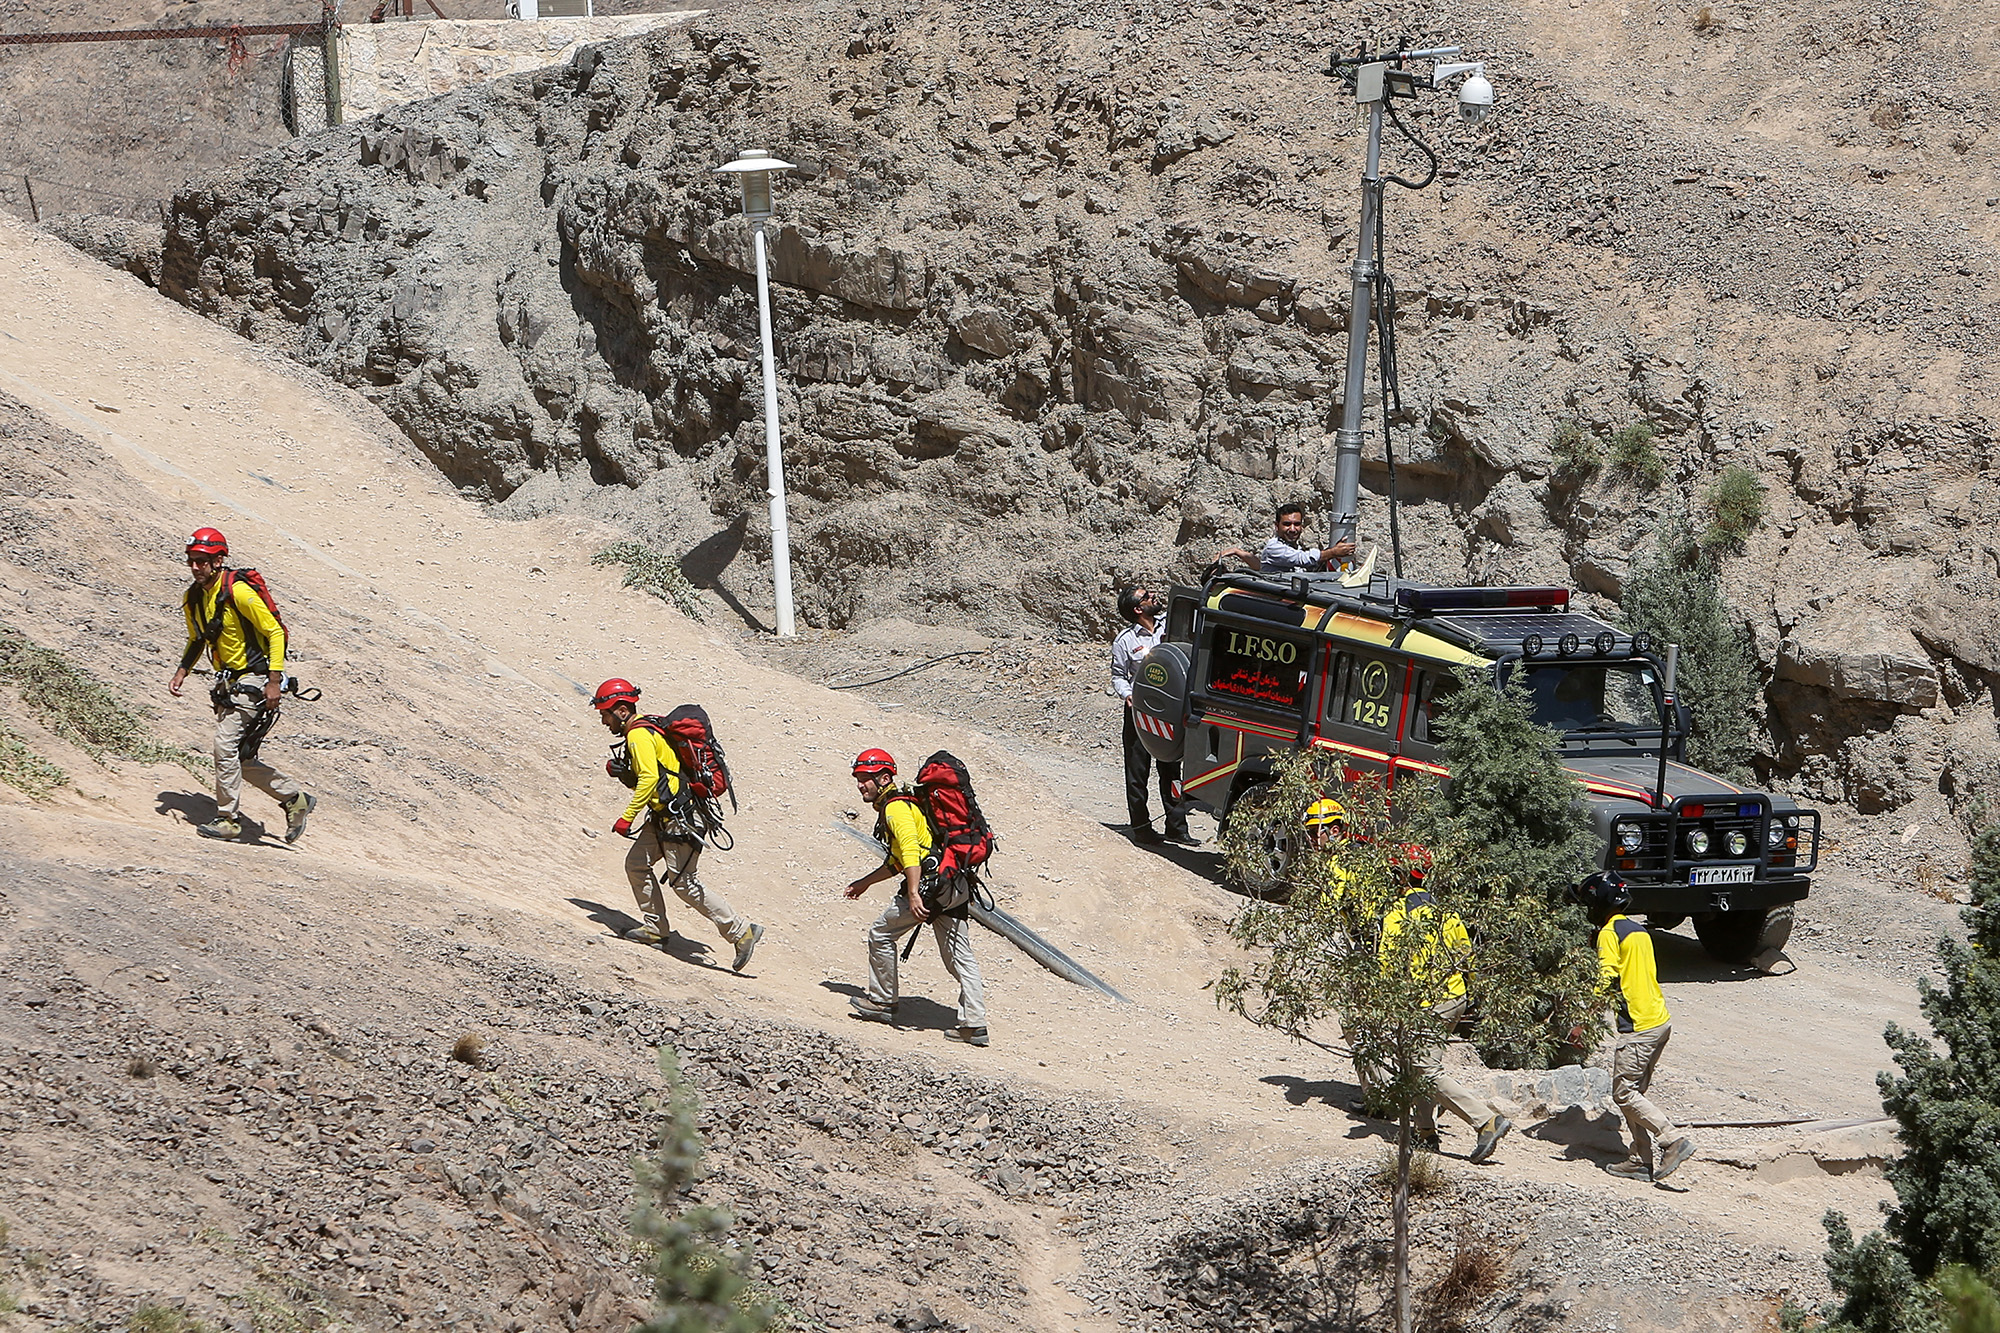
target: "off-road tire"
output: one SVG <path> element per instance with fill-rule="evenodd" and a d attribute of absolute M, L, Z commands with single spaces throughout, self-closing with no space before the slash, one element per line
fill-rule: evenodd
<path fill-rule="evenodd" d="M 1794 921 L 1794 906 L 1786 904 L 1768 910 L 1754 909 L 1696 915 L 1693 920 L 1696 934 L 1711 957 L 1726 963 L 1742 964 L 1767 951 L 1783 948 L 1791 933 Z"/>
<path fill-rule="evenodd" d="M 1228 885 L 1239 892 L 1263 899 L 1282 898 L 1289 894 L 1292 863 L 1295 855 L 1298 830 L 1288 821 L 1275 820 L 1271 807 L 1273 795 L 1272 784 L 1260 783 L 1244 789 L 1231 804 L 1226 814 L 1224 829 L 1217 841 L 1226 845 L 1239 835 L 1252 839 L 1257 852 L 1251 873 L 1243 874 L 1225 858 L 1224 871 Z"/>

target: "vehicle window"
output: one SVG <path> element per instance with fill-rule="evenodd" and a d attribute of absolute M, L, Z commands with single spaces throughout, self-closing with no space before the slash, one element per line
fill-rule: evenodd
<path fill-rule="evenodd" d="M 1206 688 L 1212 695 L 1251 703 L 1264 708 L 1289 711 L 1299 709 L 1305 696 L 1313 642 L 1302 636 L 1217 624 L 1209 631 Z"/>
<path fill-rule="evenodd" d="M 1173 595 L 1170 599 L 1165 641 L 1187 643 L 1192 641 L 1193 625 L 1198 603 L 1194 597 Z"/>
<path fill-rule="evenodd" d="M 1410 728 L 1411 739 L 1430 744 L 1440 743 L 1434 725 L 1437 708 L 1442 702 L 1448 699 L 1461 688 L 1461 683 L 1456 676 L 1429 670 L 1422 675 L 1419 687 L 1419 703 Z"/>
<path fill-rule="evenodd" d="M 1610 732 L 1652 729 L 1660 726 L 1652 666 L 1642 663 L 1595 664 L 1591 663 L 1532 665 L 1525 674 L 1536 722 L 1564 731 L 1595 730 Z"/>
<path fill-rule="evenodd" d="M 1406 670 L 1403 662 L 1366 655 L 1355 655 L 1346 676 L 1338 721 L 1342 724 L 1387 736 L 1394 732 Z"/>

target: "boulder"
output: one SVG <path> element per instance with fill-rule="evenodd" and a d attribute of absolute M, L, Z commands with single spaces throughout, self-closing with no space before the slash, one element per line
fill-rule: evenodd
<path fill-rule="evenodd" d="M 1777 678 L 1826 689 L 1837 698 L 1878 702 L 1916 711 L 1934 706 L 1940 697 L 1936 668 L 1913 634 L 1882 608 L 1858 602 L 1838 604 L 1815 624 L 1801 626 L 1779 646 Z"/>

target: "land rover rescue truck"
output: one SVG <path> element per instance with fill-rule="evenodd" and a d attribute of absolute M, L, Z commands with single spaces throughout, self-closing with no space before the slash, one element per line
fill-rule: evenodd
<path fill-rule="evenodd" d="M 1663 930 L 1690 919 L 1704 948 L 1720 961 L 1743 962 L 1784 945 L 1817 863 L 1820 816 L 1784 798 L 1747 789 L 1682 763 L 1689 712 L 1664 694 L 1665 672 L 1649 641 L 1570 608 L 1567 588 L 1435 587 L 1376 575 L 1354 588 L 1333 574 L 1274 576 L 1223 573 L 1200 588 L 1172 588 L 1164 639 L 1140 664 L 1133 692 L 1134 727 L 1154 757 L 1183 765 L 1180 798 L 1223 819 L 1261 817 L 1276 758 L 1307 747 L 1336 758 L 1348 780 L 1379 779 L 1389 786 L 1413 774 L 1450 780 L 1431 719 L 1469 666 L 1499 686 L 1512 676 L 1523 681 L 1537 721 L 1556 732 L 1563 762 L 1588 792 L 1602 866 L 1618 870 L 1632 885 L 1635 911 Z M 1281 884 L 1295 832 L 1265 825 L 1254 892 Z"/>

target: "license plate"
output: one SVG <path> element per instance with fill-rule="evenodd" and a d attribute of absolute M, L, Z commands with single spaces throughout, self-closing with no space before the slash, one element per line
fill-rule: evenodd
<path fill-rule="evenodd" d="M 1689 885 L 1741 884 L 1754 882 L 1756 871 L 1755 864 L 1748 864 L 1713 868 L 1690 870 Z"/>

